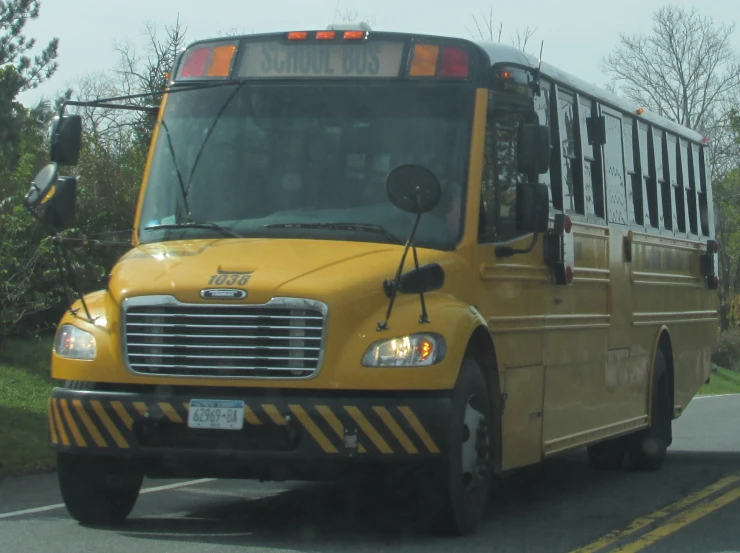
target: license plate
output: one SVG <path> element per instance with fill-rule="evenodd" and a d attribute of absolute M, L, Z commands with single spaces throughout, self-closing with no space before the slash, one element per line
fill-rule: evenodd
<path fill-rule="evenodd" d="M 234 400 L 210 400 L 194 399 L 190 401 L 188 417 L 188 427 L 202 429 L 235 430 L 242 430 L 244 422 L 244 401 Z"/>

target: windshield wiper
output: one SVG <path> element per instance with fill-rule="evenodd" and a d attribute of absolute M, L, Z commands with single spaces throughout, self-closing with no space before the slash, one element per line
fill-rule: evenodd
<path fill-rule="evenodd" d="M 177 175 L 182 198 L 185 210 L 187 221 L 191 223 L 191 215 L 188 203 L 186 187 L 177 162 L 170 132 L 168 127 L 163 117 L 160 122 L 161 127 L 165 130 L 169 152 Z"/>
<path fill-rule="evenodd" d="M 179 223 L 156 225 L 147 227 L 144 229 L 148 231 L 174 229 L 190 229 L 188 228 L 199 229 L 214 230 L 226 236 L 237 238 L 241 238 L 243 237 L 227 227 L 222 226 L 216 223 L 210 222 L 186 222 L 184 223 Z"/>
<path fill-rule="evenodd" d="M 402 240 L 380 225 L 359 223 L 350 223 L 337 222 L 333 223 L 287 223 L 271 224 L 265 225 L 265 228 L 295 228 L 299 229 L 344 230 L 366 232 L 372 232 L 383 235 L 387 240 L 400 245 L 405 244 Z"/>

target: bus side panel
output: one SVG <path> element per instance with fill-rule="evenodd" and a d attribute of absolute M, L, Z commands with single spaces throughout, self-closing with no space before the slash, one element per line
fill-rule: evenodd
<path fill-rule="evenodd" d="M 476 306 L 486 320 L 494 342 L 498 366 L 502 382 L 501 392 L 507 394 L 502 423 L 502 468 L 508 469 L 538 462 L 542 457 L 543 368 L 542 357 L 543 333 L 543 318 L 542 301 L 549 283 L 548 269 L 543 265 L 541 245 L 529 254 L 519 256 L 515 261 L 496 259 L 494 244 L 483 244 L 476 246 L 475 263 L 479 268 L 479 280 Z M 530 238 L 525 236 L 515 247 L 525 247 Z"/>
<path fill-rule="evenodd" d="M 633 301 L 632 324 L 635 330 L 634 357 L 650 368 L 657 332 L 663 324 L 669 329 L 674 365 L 674 401 L 677 414 L 682 411 L 707 378 L 711 370 L 711 354 L 716 338 L 717 294 L 708 290 L 699 270 L 699 256 L 706 247 L 701 243 L 632 231 L 630 241 L 632 252 L 631 276 Z M 645 408 L 647 412 L 648 402 L 646 393 Z"/>
<path fill-rule="evenodd" d="M 505 371 L 505 387 L 507 395 L 506 406 L 503 414 L 502 469 L 506 470 L 536 463 L 542 459 L 542 411 L 544 383 L 544 369 L 542 365 L 525 367 L 511 368 Z"/>
<path fill-rule="evenodd" d="M 619 418 L 620 402 L 615 400 L 607 390 L 605 370 L 609 335 L 609 232 L 608 228 L 574 222 L 573 229 L 575 252 L 574 280 L 570 286 L 551 285 L 545 299 L 546 327 L 544 346 L 545 374 L 545 393 L 543 438 L 545 455 L 581 445 L 608 431 L 607 427 Z"/>

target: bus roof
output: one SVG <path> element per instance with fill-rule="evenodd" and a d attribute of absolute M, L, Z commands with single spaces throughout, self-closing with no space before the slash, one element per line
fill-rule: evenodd
<path fill-rule="evenodd" d="M 578 93 L 586 95 L 607 106 L 622 112 L 634 115 L 637 119 L 654 125 L 700 145 L 705 145 L 703 135 L 691 129 L 646 109 L 639 116 L 634 112 L 641 107 L 626 99 L 587 82 L 543 61 L 540 74 L 557 84 L 567 87 Z M 417 39 L 451 39 L 467 42 L 476 46 L 487 55 L 492 66 L 500 63 L 519 65 L 533 70 L 540 64 L 538 59 L 512 46 L 488 41 L 475 41 L 452 36 L 376 31 L 370 31 L 371 35 L 396 36 Z M 206 42 L 253 40 L 265 37 L 275 38 L 286 33 L 258 33 L 240 36 L 222 37 L 198 40 L 190 44 L 185 50 Z"/>
<path fill-rule="evenodd" d="M 576 92 L 587 95 L 606 105 L 621 111 L 634 114 L 637 109 L 641 107 L 626 99 L 589 83 L 543 61 L 541 67 L 541 75 Z M 512 46 L 497 43 L 481 41 L 473 41 L 487 53 L 493 65 L 500 63 L 517 64 L 534 69 L 538 66 L 539 60 L 533 56 L 525 53 Z M 703 137 L 700 133 L 646 109 L 641 115 L 635 117 L 641 120 L 652 124 L 675 133 L 683 138 L 703 144 Z"/>

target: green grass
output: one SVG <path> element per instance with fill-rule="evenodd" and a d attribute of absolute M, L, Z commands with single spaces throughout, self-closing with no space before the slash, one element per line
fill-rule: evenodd
<path fill-rule="evenodd" d="M 49 373 L 49 364 L 51 348 L 51 337 L 38 340 L 4 340 L 0 350 L 0 478 L 7 475 L 48 470 L 54 468 L 54 457 L 48 446 L 47 435 L 48 422 L 47 405 L 50 390 L 53 386 Z"/>
<path fill-rule="evenodd" d="M 714 395 L 740 393 L 740 372 L 731 371 L 720 367 L 717 372 L 712 372 L 709 384 L 704 384 L 697 394 L 704 395 Z"/>

